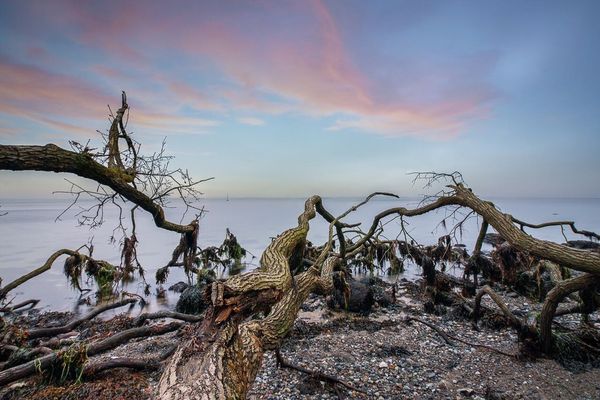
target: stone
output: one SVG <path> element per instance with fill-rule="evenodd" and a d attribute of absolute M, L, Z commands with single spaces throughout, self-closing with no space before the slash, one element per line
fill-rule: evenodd
<path fill-rule="evenodd" d="M 182 281 L 181 281 L 174 284 L 168 288 L 168 290 L 173 291 L 177 293 L 182 293 L 189 285 L 186 283 Z"/>
<path fill-rule="evenodd" d="M 178 301 L 176 305 L 176 311 L 178 312 L 190 314 L 199 314 L 203 312 L 208 306 L 208 304 L 205 300 L 203 295 L 206 285 L 194 285 L 188 287 L 182 292 Z"/>

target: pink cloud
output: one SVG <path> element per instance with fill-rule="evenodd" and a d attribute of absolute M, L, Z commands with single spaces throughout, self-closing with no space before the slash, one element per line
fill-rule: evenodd
<path fill-rule="evenodd" d="M 107 105 L 112 103 L 113 108 L 120 98 L 117 91 L 112 95 L 108 95 L 100 88 L 85 81 L 46 71 L 34 67 L 16 64 L 0 59 L 0 113 L 31 120 L 56 130 L 79 136 L 90 137 L 96 135 L 95 129 L 105 129 L 108 125 L 107 119 L 109 112 Z M 180 116 L 142 105 L 132 109 L 133 119 L 132 126 L 142 128 L 144 133 L 165 135 L 174 134 L 195 134 L 204 133 L 210 128 L 219 125 L 217 121 L 198 117 Z M 138 94 L 134 95 L 130 102 L 135 104 Z M 4 132 L 11 128 L 0 125 Z"/>
<path fill-rule="evenodd" d="M 216 23 L 206 23 L 186 31 L 180 44 L 182 50 L 190 54 L 209 58 L 238 83 L 249 92 L 260 91 L 274 94 L 290 101 L 286 106 L 294 111 L 318 116 L 339 114 L 346 117 L 341 117 L 335 129 L 352 128 L 387 135 L 407 135 L 446 136 L 456 134 L 464 125 L 467 120 L 484 116 L 487 112 L 485 104 L 494 94 L 476 75 L 472 83 L 469 76 L 461 76 L 450 68 L 430 70 L 420 82 L 413 83 L 407 79 L 399 79 L 399 84 L 409 84 L 411 91 L 433 93 L 430 99 L 413 101 L 407 96 L 381 96 L 379 88 L 386 90 L 387 82 L 372 81 L 368 74 L 356 68 L 345 47 L 335 20 L 322 2 L 313 0 L 305 18 L 312 19 L 316 29 L 316 38 L 311 38 L 309 32 L 301 30 L 290 37 L 278 35 L 257 36 L 236 28 L 236 24 Z M 262 103 L 263 108 L 269 109 L 269 104 Z M 210 40 L 200 40 L 196 38 L 210 38 Z M 307 30 L 314 28 L 308 24 Z"/>
<path fill-rule="evenodd" d="M 23 129 L 10 126 L 11 127 L 6 127 L 0 126 L 0 137 L 8 138 L 12 138 L 15 137 L 20 134 L 23 133 Z"/>
<path fill-rule="evenodd" d="M 271 3 L 255 2 L 242 4 L 233 8 L 221 4 L 189 3 L 185 7 L 154 3 L 143 7 L 130 3 L 107 5 L 73 3 L 62 7 L 50 6 L 49 18 L 69 26 L 71 39 L 100 50 L 117 68 L 98 66 L 95 71 L 109 80 L 138 83 L 134 90 L 141 100 L 142 112 L 146 109 L 159 110 L 164 113 L 175 113 L 183 106 L 220 113 L 225 111 L 275 114 L 293 112 L 316 117 L 333 116 L 337 120 L 330 129 L 353 129 L 391 136 L 407 135 L 445 137 L 458 134 L 471 119 L 484 117 L 489 110 L 487 103 L 495 95 L 485 80 L 490 64 L 475 57 L 466 63 L 417 65 L 413 62 L 387 66 L 388 74 L 377 76 L 365 61 L 358 67 L 351 47 L 335 17 L 322 1 L 314 0 L 309 2 Z M 198 74 L 202 74 L 207 66 L 221 73 L 225 78 L 209 91 L 178 77 L 163 67 L 157 66 L 155 61 L 168 59 L 176 66 L 179 58 L 191 65 L 198 64 Z M 97 107 L 104 105 L 106 94 L 88 98 L 84 85 L 68 85 L 55 96 L 47 92 L 41 93 L 43 100 L 56 103 L 53 108 L 65 106 L 56 96 L 86 97 L 82 101 L 86 113 L 98 115 Z M 154 86 L 147 88 L 139 83 L 142 78 L 161 88 L 158 92 Z M 0 95 L 18 99 L 18 90 Z M 118 13 L 102 12 L 98 8 L 118 8 Z M 197 126 L 202 127 L 204 122 L 198 119 Z M 64 109 L 68 116 L 73 110 Z"/>
<path fill-rule="evenodd" d="M 47 72 L 34 67 L 12 63 L 0 58 L 0 112 L 29 114 L 40 112 L 70 117 L 97 117 L 106 113 L 106 105 L 111 99 L 99 89 L 91 86 L 77 79 Z"/>

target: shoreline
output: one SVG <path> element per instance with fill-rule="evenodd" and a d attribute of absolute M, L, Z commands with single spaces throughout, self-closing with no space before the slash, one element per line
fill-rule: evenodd
<path fill-rule="evenodd" d="M 304 304 L 291 333 L 282 343 L 281 352 L 284 359 L 308 369 L 334 376 L 369 395 L 322 383 L 294 370 L 278 368 L 272 352 L 267 353 L 248 398 L 252 400 L 281 399 L 335 399 L 341 391 L 346 398 L 402 399 L 420 398 L 427 399 L 495 399 L 568 398 L 583 399 L 600 397 L 600 383 L 600 372 L 593 364 L 578 363 L 567 367 L 550 359 L 517 360 L 484 347 L 472 346 L 453 340 L 448 345 L 440 334 L 422 323 L 407 322 L 407 317 L 418 318 L 466 341 L 517 354 L 518 346 L 516 333 L 509 328 L 493 327 L 493 318 L 483 321 L 478 331 L 473 329 L 472 322 L 451 308 L 441 315 L 424 313 L 420 284 L 401 280 L 396 286 L 397 299 L 387 308 L 377 307 L 367 316 L 340 311 L 330 311 L 323 298 L 312 295 Z M 83 382 L 62 386 L 45 385 L 38 375 L 0 389 L 2 399 L 107 399 L 111 398 L 144 399 L 151 398 L 161 371 L 147 372 L 118 369 L 100 373 Z M 184 339 L 181 335 L 174 332 L 161 336 L 134 340 L 100 356 L 92 357 L 89 362 L 105 361 L 120 357 L 151 358 Z M 133 326 L 133 317 L 122 314 L 108 320 L 98 318 L 84 323 L 78 330 L 80 339 L 100 340 L 111 332 Z M 34 325 L 65 323 L 73 315 L 69 313 L 34 313 L 32 317 L 23 316 L 16 318 Z M 536 310 L 541 305 L 511 292 L 505 297 L 512 310 Z M 575 321 L 570 317 L 561 317 L 561 323 L 569 324 Z M 494 307 L 490 300 L 484 300 L 484 305 Z M 598 319 L 592 321 L 599 327 Z"/>

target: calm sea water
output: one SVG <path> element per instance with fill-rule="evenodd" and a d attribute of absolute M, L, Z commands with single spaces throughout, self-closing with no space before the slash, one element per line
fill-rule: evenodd
<path fill-rule="evenodd" d="M 0 211 L 8 213 L 0 218 L 0 275 L 5 283 L 43 264 L 51 253 L 62 248 L 76 249 L 93 237 L 94 257 L 118 264 L 120 260 L 119 243 L 109 243 L 117 217 L 116 210 L 107 209 L 105 225 L 91 230 L 77 225 L 73 210 L 55 220 L 68 203 L 67 199 L 31 200 L 0 199 Z M 249 268 L 256 266 L 261 253 L 274 236 L 296 224 L 297 217 L 303 209 L 304 199 L 208 199 L 203 202 L 207 212 L 201 221 L 199 246 L 218 245 L 222 242 L 227 227 L 237 236 L 240 243 L 257 258 L 247 257 Z M 600 232 L 600 199 L 491 199 L 504 211 L 524 220 L 536 223 L 551 220 L 564 219 L 573 220 L 583 229 Z M 40 308 L 57 310 L 73 310 L 80 294 L 71 288 L 62 271 L 63 259 L 59 259 L 50 270 L 14 290 L 15 302 L 32 298 L 41 299 Z M 138 257 L 145 269 L 148 282 L 153 283 L 156 269 L 166 264 L 179 238 L 177 234 L 157 229 L 148 215 L 140 212 L 137 217 Z M 436 243 L 439 236 L 445 235 L 453 223 L 450 219 L 445 228 L 438 223 L 449 211 L 443 210 L 409 220 L 408 231 L 418 242 L 425 244 Z M 389 207 L 403 206 L 415 207 L 419 199 L 405 198 L 400 200 L 380 199 L 372 201 L 347 217 L 347 222 L 362 222 L 366 231 L 375 214 Z M 316 244 L 322 244 L 327 238 L 328 224 L 317 216 L 311 224 L 309 239 Z M 472 218 L 465 225 L 461 235 L 457 233 L 456 240 L 472 248 L 478 232 L 478 221 Z M 325 206 L 335 215 L 344 211 L 360 199 L 324 199 Z M 530 232 L 540 238 L 561 242 L 565 241 L 559 227 Z M 151 294 L 148 299 L 150 309 L 173 307 L 177 296 L 170 295 L 161 301 Z M 393 220 L 385 226 L 387 238 L 394 238 L 400 233 L 399 221 Z M 175 207 L 167 210 L 167 217 L 178 222 L 181 217 L 181 208 Z M 166 287 L 186 278 L 175 269 L 170 275 Z M 126 290 L 141 294 L 143 289 L 141 284 L 131 283 Z M 404 275 L 413 280 L 420 272 L 410 267 Z M 568 239 L 576 237 L 566 232 Z"/>

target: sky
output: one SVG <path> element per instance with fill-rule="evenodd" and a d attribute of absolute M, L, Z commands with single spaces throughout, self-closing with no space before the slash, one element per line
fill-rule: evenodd
<path fill-rule="evenodd" d="M 412 185 L 411 171 L 462 172 L 466 183 L 481 195 L 516 197 L 600 197 L 600 30 L 598 1 L 262 1 L 5 1 L 0 2 L 0 144 L 68 144 L 69 140 L 100 145 L 98 130 L 108 130 L 108 104 L 113 110 L 119 107 L 121 89 L 127 92 L 130 111 L 128 128 L 147 154 L 156 151 L 165 137 L 174 166 L 187 168 L 196 179 L 216 177 L 199 188 L 209 197 L 256 197 L 361 196 L 380 189 L 405 195 L 420 194 L 422 187 Z M 0 171 L 0 197 L 43 197 L 66 187 L 63 176 L 50 173 Z"/>

